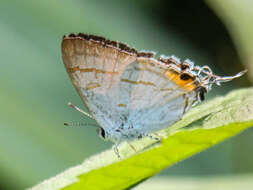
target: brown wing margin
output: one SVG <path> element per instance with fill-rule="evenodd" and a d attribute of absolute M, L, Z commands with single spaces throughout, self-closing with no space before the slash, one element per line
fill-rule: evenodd
<path fill-rule="evenodd" d="M 109 40 L 103 37 L 94 35 L 90 35 L 82 33 L 76 34 L 71 33 L 70 35 L 66 36 L 64 34 L 63 39 L 63 40 L 68 39 L 78 38 L 84 40 L 88 41 L 92 41 L 100 44 L 104 46 L 112 47 L 117 49 L 120 51 L 130 54 L 135 55 L 138 57 L 142 57 L 151 58 L 155 56 L 155 53 L 152 52 L 140 51 L 139 52 L 134 48 L 129 47 L 128 45 L 120 42 Z"/>

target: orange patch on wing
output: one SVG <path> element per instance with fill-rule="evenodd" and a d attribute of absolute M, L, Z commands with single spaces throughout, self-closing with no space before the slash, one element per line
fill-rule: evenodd
<path fill-rule="evenodd" d="M 192 78 L 190 78 L 187 80 L 183 80 L 179 77 L 182 76 L 178 73 L 174 72 L 170 70 L 166 70 L 168 71 L 165 71 L 164 75 L 175 83 L 182 88 L 188 91 L 192 91 L 193 90 L 197 87 Z"/>

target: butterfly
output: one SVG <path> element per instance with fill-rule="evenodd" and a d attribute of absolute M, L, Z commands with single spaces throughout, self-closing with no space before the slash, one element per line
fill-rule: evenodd
<path fill-rule="evenodd" d="M 146 136 L 155 138 L 152 133 L 168 127 L 178 121 L 198 102 L 204 101 L 206 93 L 211 90 L 213 84 L 219 85 L 223 82 L 227 82 L 242 75 L 247 71 L 243 71 L 233 76 L 227 77 L 221 77 L 214 74 L 208 66 L 194 66 L 194 63 L 188 59 L 182 62 L 174 56 L 169 57 L 161 55 L 159 58 L 155 59 L 155 53 L 150 51 L 138 51 L 123 43 L 109 40 L 102 37 L 80 33 L 76 35 L 72 34 L 63 37 L 62 44 L 62 56 L 64 65 L 71 80 L 82 100 L 88 109 L 90 114 L 71 104 L 70 105 L 87 116 L 96 120 L 99 125 L 98 135 L 103 139 L 114 142 L 114 153 L 120 157 L 118 149 L 119 142 L 128 141 L 135 139 L 139 139 Z"/>

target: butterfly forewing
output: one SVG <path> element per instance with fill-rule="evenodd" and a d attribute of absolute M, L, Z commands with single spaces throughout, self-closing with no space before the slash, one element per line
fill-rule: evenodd
<path fill-rule="evenodd" d="M 105 48 L 100 44 L 93 41 L 89 41 L 79 38 L 65 38 L 62 43 L 62 49 L 63 61 L 74 86 L 77 90 L 80 96 L 92 114 L 99 124 L 106 128 L 118 125 L 122 117 L 122 114 L 127 115 L 127 111 L 124 104 L 128 104 L 129 99 L 127 95 L 129 90 L 127 86 L 122 87 L 120 84 L 120 78 L 126 69 L 128 65 L 136 60 L 136 56 L 132 55 L 127 55 L 119 51 L 115 48 L 106 46 Z"/>

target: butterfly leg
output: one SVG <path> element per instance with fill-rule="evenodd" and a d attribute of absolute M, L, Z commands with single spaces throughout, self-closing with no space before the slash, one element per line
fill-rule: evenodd
<path fill-rule="evenodd" d="M 136 152 L 136 148 L 131 144 L 128 142 L 127 142 L 132 149 Z"/>
<path fill-rule="evenodd" d="M 94 119 L 92 116 L 81 109 L 74 105 L 70 102 L 69 101 L 68 105 L 76 110 L 80 112 L 86 116 L 92 119 Z"/>
<path fill-rule="evenodd" d="M 121 159 L 119 152 L 118 147 L 120 143 L 120 141 L 118 141 L 113 147 L 114 152 L 120 160 L 120 157 Z"/>

